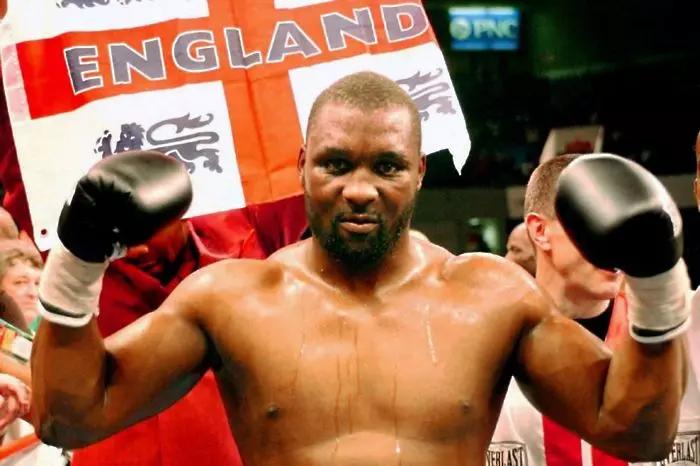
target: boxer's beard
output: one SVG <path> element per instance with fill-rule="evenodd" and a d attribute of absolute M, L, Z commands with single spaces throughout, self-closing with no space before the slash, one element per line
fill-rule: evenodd
<path fill-rule="evenodd" d="M 353 271 L 364 271 L 376 267 L 392 250 L 408 226 L 414 210 L 415 202 L 415 197 L 398 216 L 393 225 L 388 226 L 382 216 L 378 216 L 376 229 L 365 237 L 361 244 L 353 245 L 351 241 L 343 238 L 340 232 L 340 225 L 343 214 L 339 214 L 334 217 L 329 228 L 325 228 L 321 218 L 311 209 L 307 198 L 306 206 L 307 216 L 312 234 L 331 257 L 339 262 L 347 269 Z M 366 213 L 364 212 L 352 212 L 356 213 Z"/>

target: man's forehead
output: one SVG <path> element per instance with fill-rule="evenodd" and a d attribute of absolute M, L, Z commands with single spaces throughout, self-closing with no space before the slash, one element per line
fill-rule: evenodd
<path fill-rule="evenodd" d="M 25 274 L 29 272 L 34 272 L 39 273 L 39 268 L 34 265 L 29 259 L 25 258 L 16 258 L 9 263 L 8 268 L 8 272 L 12 271 L 12 272 Z"/>
<path fill-rule="evenodd" d="M 394 119 L 398 118 L 407 122 L 410 121 L 410 113 L 408 108 L 404 106 L 396 104 L 388 104 L 384 106 L 374 107 L 364 107 L 350 103 L 334 100 L 330 100 L 322 105 L 319 109 L 317 113 L 316 123 L 334 119 L 357 118 L 358 116 L 390 118 Z"/>
<path fill-rule="evenodd" d="M 307 145 L 313 145 L 318 149 L 327 142 L 329 138 L 355 138 L 359 136 L 368 139 L 376 140 L 377 137 L 385 134 L 404 135 L 409 139 L 412 129 L 409 109 L 397 106 L 364 110 L 358 107 L 341 103 L 329 102 L 319 109 L 309 130 Z"/>
<path fill-rule="evenodd" d="M 358 109 L 345 105 L 336 104 L 331 102 L 323 105 L 318 111 L 313 121 L 309 122 L 310 126 L 309 131 L 309 140 L 314 136 L 327 137 L 327 132 L 331 130 L 338 129 L 345 130 L 351 123 L 357 123 L 362 116 L 362 112 Z"/>
<path fill-rule="evenodd" d="M 510 245 L 516 245 L 521 246 L 528 243 L 528 239 L 526 235 L 522 234 L 517 234 L 515 235 L 511 235 L 511 236 L 508 241 L 509 246 Z"/>

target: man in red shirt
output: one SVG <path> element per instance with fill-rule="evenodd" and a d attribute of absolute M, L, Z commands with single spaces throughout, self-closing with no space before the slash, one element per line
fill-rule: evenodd
<path fill-rule="evenodd" d="M 127 258 L 112 263 L 104 280 L 101 313 L 97 322 L 105 336 L 113 333 L 159 305 L 176 285 L 189 273 L 212 262 L 227 258 L 264 258 L 281 247 L 297 241 L 307 226 L 302 197 L 298 196 L 276 202 L 192 219 L 164 232 L 144 245 L 131 249 Z M 75 451 L 73 466 L 201 466 L 240 465 L 237 450 L 229 429 L 213 376 L 209 373 L 182 399 L 165 411 L 95 445 Z M 10 213 L 21 231 L 33 231 L 5 102 L 5 93 L 0 94 L 0 182 L 5 190 L 3 205 Z M 0 18 L 4 14 L 5 2 L 0 0 Z"/>
<path fill-rule="evenodd" d="M 276 249 L 297 239 L 305 227 L 302 203 L 294 198 L 276 204 L 203 217 L 174 224 L 163 231 L 143 245 L 129 249 L 126 257 L 111 264 L 104 279 L 98 322 L 102 335 L 110 335 L 158 306 L 182 280 L 193 271 L 219 260 L 233 257 L 264 258 Z M 112 466 L 241 465 L 238 452 L 230 433 L 224 410 L 213 374 L 209 371 L 191 392 L 167 410 L 97 444 L 74 452 L 73 466 Z"/>

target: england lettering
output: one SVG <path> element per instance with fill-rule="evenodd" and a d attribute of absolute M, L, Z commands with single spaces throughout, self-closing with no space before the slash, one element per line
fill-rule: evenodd
<path fill-rule="evenodd" d="M 292 56 L 302 56 L 306 58 L 321 54 L 346 49 L 350 40 L 369 45 L 378 43 L 375 24 L 382 23 L 386 39 L 393 43 L 416 38 L 428 30 L 428 21 L 422 6 L 412 3 L 392 5 L 382 5 L 374 18 L 369 8 L 355 8 L 352 15 L 333 12 L 320 15 L 319 20 L 325 41 L 314 40 L 296 21 L 278 21 L 272 30 L 266 50 L 252 50 L 246 47 L 244 30 L 234 25 L 224 27 L 221 35 L 206 29 L 183 31 L 170 43 L 165 43 L 162 37 L 152 37 L 144 40 L 138 45 L 119 42 L 109 43 L 106 51 L 102 51 L 97 45 L 88 43 L 65 48 L 63 52 L 68 74 L 75 95 L 103 87 L 108 83 L 119 85 L 130 84 L 136 75 L 151 81 L 166 80 L 169 63 L 186 73 L 199 73 L 218 70 L 224 67 L 235 68 L 249 68 L 268 63 L 280 63 Z M 218 43 L 216 37 L 224 37 Z"/>

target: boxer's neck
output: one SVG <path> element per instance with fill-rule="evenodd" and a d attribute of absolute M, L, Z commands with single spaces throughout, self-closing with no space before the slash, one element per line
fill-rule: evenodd
<path fill-rule="evenodd" d="M 405 232 L 383 259 L 376 266 L 359 271 L 353 270 L 332 257 L 328 253 L 314 237 L 309 243 L 308 256 L 310 271 L 319 275 L 326 282 L 354 293 L 363 294 L 374 294 L 403 283 L 412 277 L 422 264 L 418 242 L 410 238 L 409 233 Z"/>

